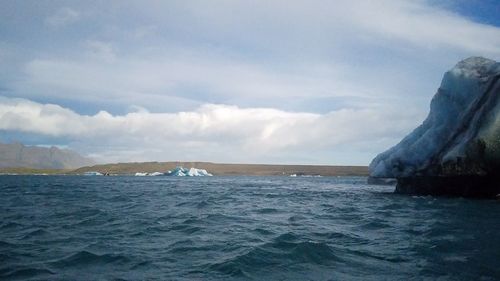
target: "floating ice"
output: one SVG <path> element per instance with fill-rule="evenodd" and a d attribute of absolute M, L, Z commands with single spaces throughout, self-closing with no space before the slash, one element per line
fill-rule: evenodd
<path fill-rule="evenodd" d="M 135 176 L 161 176 L 166 174 L 159 172 L 148 173 L 146 172 L 137 172 L 136 174 L 135 172 Z"/>
<path fill-rule="evenodd" d="M 500 63 L 480 57 L 472 57 L 458 63 L 454 68 L 445 73 L 440 87 L 431 102 L 430 113 L 424 122 L 398 144 L 377 156 L 370 164 L 371 175 L 375 177 L 386 177 L 390 178 L 399 177 L 443 175 L 479 175 L 491 173 L 500 166 Z"/>
<path fill-rule="evenodd" d="M 180 166 L 181 167 L 177 167 L 169 173 L 166 175 L 171 176 L 212 176 L 212 174 L 208 173 L 205 169 L 201 169 L 193 168 L 187 169 Z"/>
<path fill-rule="evenodd" d="M 84 175 L 87 176 L 103 176 L 103 174 L 99 172 L 95 171 L 88 171 L 90 172 L 85 172 Z"/>

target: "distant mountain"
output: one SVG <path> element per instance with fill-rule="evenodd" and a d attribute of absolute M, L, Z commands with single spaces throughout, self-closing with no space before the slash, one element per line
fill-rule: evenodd
<path fill-rule="evenodd" d="M 95 164 L 95 162 L 91 159 L 84 157 L 73 151 L 65 149 L 60 149 L 56 147 L 44 148 L 46 147 L 26 146 L 20 143 L 4 144 L 0 142 L 0 168 L 15 167 L 23 167 L 41 169 L 72 169 Z"/>

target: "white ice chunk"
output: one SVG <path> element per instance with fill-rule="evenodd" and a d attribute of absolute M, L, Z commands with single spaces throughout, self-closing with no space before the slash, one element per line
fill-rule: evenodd
<path fill-rule="evenodd" d="M 84 175 L 87 176 L 103 176 L 103 174 L 99 172 L 95 171 L 88 171 L 90 172 L 85 172 Z"/>
<path fill-rule="evenodd" d="M 177 167 L 169 173 L 166 175 L 173 176 L 188 176 L 192 177 L 199 176 L 212 176 L 212 174 L 208 173 L 205 169 L 201 169 L 193 168 L 187 169 L 180 166 L 181 167 Z"/>

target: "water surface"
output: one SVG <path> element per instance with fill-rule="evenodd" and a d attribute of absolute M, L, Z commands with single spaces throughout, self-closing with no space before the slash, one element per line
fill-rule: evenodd
<path fill-rule="evenodd" d="M 393 187 L 369 186 L 364 178 L 217 177 L 205 178 L 48 176 L 0 176 L 0 279 L 9 280 L 293 280 L 500 280 L 500 202 L 491 200 L 475 200 L 404 196 L 392 194 Z"/>

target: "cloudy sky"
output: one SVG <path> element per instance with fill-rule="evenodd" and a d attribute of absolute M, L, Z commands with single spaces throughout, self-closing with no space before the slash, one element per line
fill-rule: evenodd
<path fill-rule="evenodd" d="M 438 87 L 443 74 L 461 59 L 471 56 L 482 56 L 500 60 L 500 3 L 496 0 L 427 0 L 247 1 L 216 0 L 212 1 L 91 1 L 20 1 L 0 0 L 0 143 L 17 141 L 31 145 L 56 145 L 70 148 L 101 162 L 130 161 L 160 161 L 191 160 L 238 163 L 281 163 L 367 165 L 375 155 L 391 146 L 422 122 L 428 112 L 430 100 Z"/>

